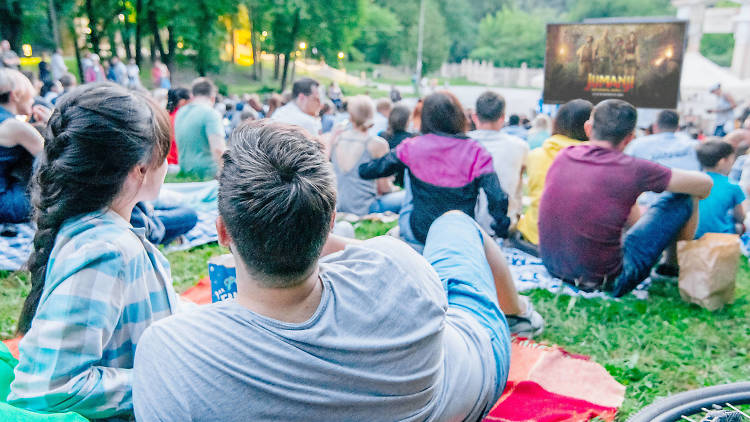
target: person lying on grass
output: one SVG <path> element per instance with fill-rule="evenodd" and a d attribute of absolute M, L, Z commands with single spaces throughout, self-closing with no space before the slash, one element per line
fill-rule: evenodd
<path fill-rule="evenodd" d="M 145 331 L 136 351 L 133 398 L 137 420 L 150 421 L 220 420 L 225 421 L 277 420 L 478 420 L 488 412 L 502 392 L 509 373 L 510 333 L 503 313 L 534 315 L 527 321 L 528 331 L 541 332 L 543 320 L 517 293 L 500 249 L 468 215 L 455 211 L 437 217 L 429 232 L 423 257 L 394 237 L 383 236 L 362 242 L 329 235 L 335 220 L 336 180 L 321 147 L 302 129 L 265 120 L 240 125 L 233 134 L 219 180 L 217 232 L 221 243 L 230 249 L 237 263 L 237 299 L 218 303 L 162 320 Z"/>
<path fill-rule="evenodd" d="M 20 408 L 54 412 L 73 411 L 91 419 L 132 419 L 132 368 L 135 349 L 143 331 L 152 323 L 175 312 L 179 303 L 172 286 L 168 262 L 155 246 L 129 224 L 131 211 L 137 202 L 156 199 L 168 168 L 166 158 L 170 141 L 168 116 L 153 101 L 109 83 L 98 83 L 83 86 L 61 97 L 46 129 L 44 150 L 32 186 L 32 197 L 37 228 L 29 264 L 32 286 L 19 319 L 18 332 L 24 336 L 19 345 L 20 356 L 8 402 Z"/>
<path fill-rule="evenodd" d="M 636 108 L 623 100 L 605 100 L 597 105 L 585 125 L 589 138 L 588 144 L 570 147 L 560 152 L 547 174 L 539 212 L 540 253 L 545 266 L 551 274 L 584 290 L 605 290 L 619 297 L 631 291 L 646 278 L 666 247 L 675 240 L 689 240 L 693 238 L 698 218 L 697 199 L 707 197 L 712 187 L 711 178 L 699 172 L 668 168 L 656 163 L 624 154 L 623 150 L 633 138 L 637 117 Z M 640 194 L 647 191 L 672 193 L 660 196 L 640 218 L 635 202 Z"/>

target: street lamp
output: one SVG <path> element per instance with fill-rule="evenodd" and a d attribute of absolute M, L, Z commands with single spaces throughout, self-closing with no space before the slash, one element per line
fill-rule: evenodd
<path fill-rule="evenodd" d="M 299 43 L 299 47 L 301 50 L 305 50 L 307 47 L 307 46 L 306 42 L 303 41 Z"/>
<path fill-rule="evenodd" d="M 339 51 L 337 56 L 340 60 L 344 59 L 344 53 L 343 51 Z"/>

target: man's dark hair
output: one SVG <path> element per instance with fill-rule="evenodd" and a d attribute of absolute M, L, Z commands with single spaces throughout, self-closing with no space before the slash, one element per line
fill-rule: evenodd
<path fill-rule="evenodd" d="M 396 105 L 391 111 L 389 115 L 388 122 L 388 127 L 386 131 L 386 137 L 390 137 L 399 132 L 404 132 L 406 131 L 411 114 L 411 110 L 407 107 L 403 105 Z"/>
<path fill-rule="evenodd" d="M 696 147 L 697 155 L 699 161 L 704 168 L 712 168 L 716 166 L 721 159 L 731 156 L 734 152 L 734 148 L 730 144 L 717 138 L 715 139 L 707 140 Z"/>
<path fill-rule="evenodd" d="M 520 119 L 518 115 L 517 115 L 514 114 L 509 117 L 508 124 L 511 126 L 518 126 L 520 123 Z"/>
<path fill-rule="evenodd" d="M 205 77 L 199 77 L 192 82 L 191 89 L 193 96 L 201 96 L 210 97 L 216 95 L 217 89 L 214 83 L 209 79 Z"/>
<path fill-rule="evenodd" d="M 584 129 L 584 124 L 590 117 L 593 106 L 591 102 L 581 99 L 576 99 L 568 102 L 561 106 L 555 117 L 553 125 L 553 135 L 562 135 L 575 140 L 583 141 L 587 141 L 588 137 Z"/>
<path fill-rule="evenodd" d="M 303 278 L 317 261 L 328 236 L 336 203 L 336 182 L 330 165 L 319 144 L 293 126 L 277 123 L 265 119 L 240 124 L 231 135 L 230 147 L 223 155 L 224 165 L 219 178 L 218 207 L 237 252 L 253 276 L 269 287 L 281 288 L 294 286 Z"/>
<path fill-rule="evenodd" d="M 608 141 L 614 146 L 619 145 L 628 135 L 632 134 L 636 126 L 637 118 L 637 110 L 630 104 L 622 100 L 610 99 L 601 102 L 596 106 L 592 112 L 593 121 L 592 126 L 592 137 L 598 140 Z"/>
<path fill-rule="evenodd" d="M 64 90 L 66 91 L 74 86 L 76 81 L 75 76 L 70 73 L 66 73 L 60 77 L 59 81 Z"/>
<path fill-rule="evenodd" d="M 424 134 L 435 133 L 439 133 L 451 135 L 458 135 L 464 133 L 467 127 L 467 120 L 462 107 L 458 99 L 452 93 L 445 91 L 441 91 L 428 95 L 424 100 L 421 115 L 421 132 Z"/>
<path fill-rule="evenodd" d="M 480 95 L 476 102 L 476 115 L 481 122 L 488 123 L 494 122 L 500 119 L 504 115 L 505 109 L 505 99 L 500 95 L 491 91 L 486 91 Z"/>
<path fill-rule="evenodd" d="M 679 126 L 679 115 L 676 111 L 672 110 L 663 110 L 657 115 L 656 125 L 659 129 L 661 131 L 673 132 L 677 130 Z"/>
<path fill-rule="evenodd" d="M 315 80 L 311 78 L 304 78 L 294 82 L 292 89 L 292 99 L 295 99 L 301 94 L 308 96 L 312 94 L 313 90 L 319 88 L 319 83 Z"/>

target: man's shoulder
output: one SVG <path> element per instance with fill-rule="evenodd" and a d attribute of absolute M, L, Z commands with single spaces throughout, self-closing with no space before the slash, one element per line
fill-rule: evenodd
<path fill-rule="evenodd" d="M 320 263 L 324 265 L 323 271 L 345 275 L 347 274 L 355 276 L 350 282 L 359 286 L 364 282 L 365 288 L 381 292 L 385 289 L 396 291 L 414 291 L 413 286 L 417 288 L 421 295 L 427 295 L 433 303 L 442 304 L 445 300 L 445 295 L 439 278 L 436 272 L 424 258 L 404 242 L 394 237 L 385 235 L 367 240 L 357 245 L 350 245 L 342 252 L 323 258 Z"/>
<path fill-rule="evenodd" d="M 233 320 L 230 316 L 235 305 L 233 301 L 225 301 L 217 303 L 192 308 L 188 311 L 177 313 L 155 322 L 147 328 L 138 343 L 138 351 L 142 353 L 162 353 L 166 351 L 167 345 L 173 353 L 181 353 L 176 349 L 187 348 L 189 344 L 202 343 L 211 338 L 210 333 L 223 329 L 231 329 L 229 325 Z"/>

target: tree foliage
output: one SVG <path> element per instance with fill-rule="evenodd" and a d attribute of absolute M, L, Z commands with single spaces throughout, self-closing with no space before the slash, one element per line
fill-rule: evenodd
<path fill-rule="evenodd" d="M 516 8 L 506 7 L 493 15 L 488 16 L 479 24 L 479 35 L 476 49 L 472 50 L 471 57 L 475 59 L 492 61 L 495 65 L 505 67 L 516 67 L 526 62 L 529 67 L 542 67 L 544 62 L 545 40 L 545 20 L 544 15 L 550 12 L 532 14 Z"/>
<path fill-rule="evenodd" d="M 391 64 L 400 62 L 400 56 L 399 36 L 403 30 L 403 26 L 396 15 L 390 10 L 375 4 L 371 4 L 363 11 L 362 21 L 358 29 L 358 33 L 353 43 L 353 47 L 363 54 L 366 61 L 374 63 L 384 63 Z"/>
<path fill-rule="evenodd" d="M 570 9 L 569 20 L 576 22 L 588 18 L 628 17 L 639 16 L 674 16 L 674 11 L 669 0 L 578 0 L 570 5 Z"/>
<path fill-rule="evenodd" d="M 701 39 L 700 46 L 700 53 L 720 66 L 730 67 L 733 57 L 734 41 L 734 34 L 704 34 Z"/>

